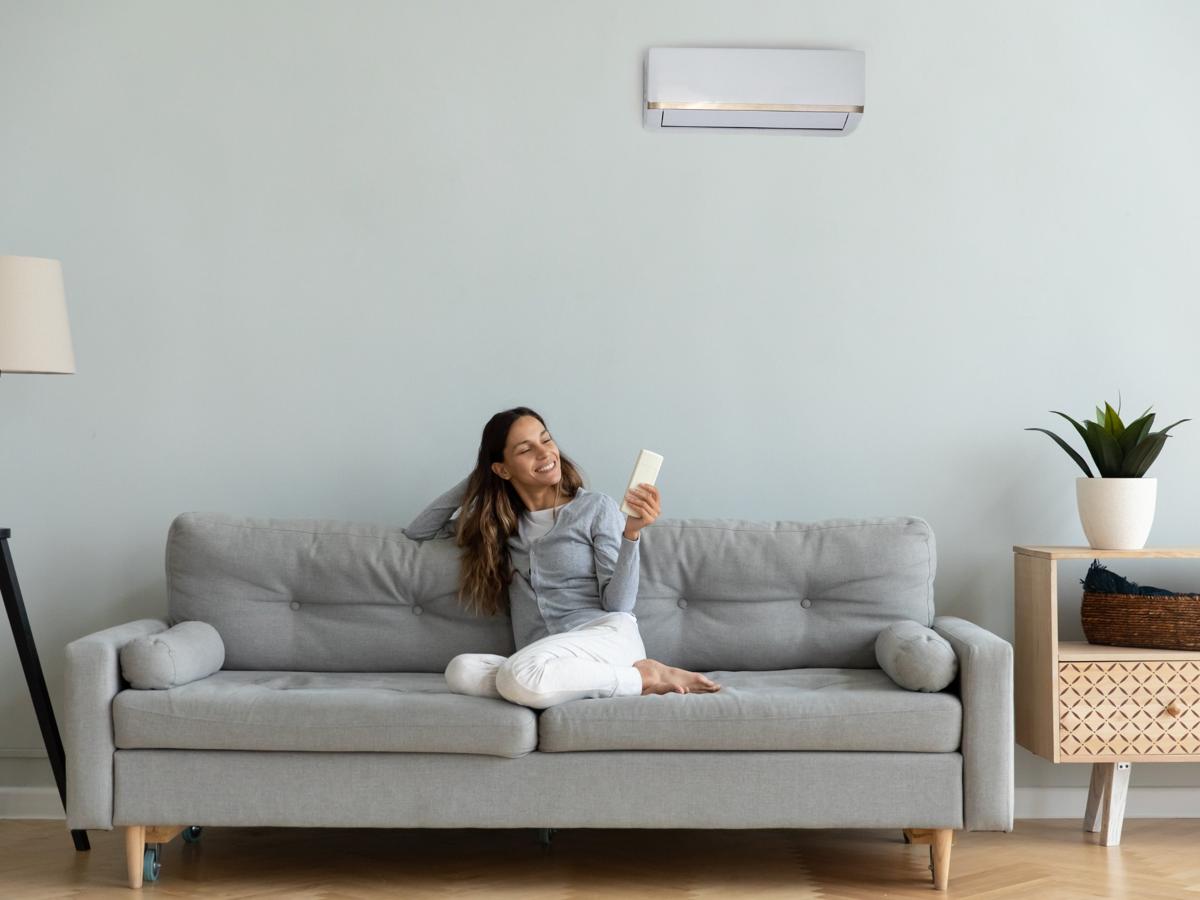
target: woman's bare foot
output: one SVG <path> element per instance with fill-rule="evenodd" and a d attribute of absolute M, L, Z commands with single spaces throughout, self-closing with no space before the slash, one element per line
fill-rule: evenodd
<path fill-rule="evenodd" d="M 641 672 L 643 685 L 642 694 L 691 693 L 714 692 L 720 690 L 720 685 L 700 673 L 666 665 L 654 659 L 643 659 L 632 664 Z"/>

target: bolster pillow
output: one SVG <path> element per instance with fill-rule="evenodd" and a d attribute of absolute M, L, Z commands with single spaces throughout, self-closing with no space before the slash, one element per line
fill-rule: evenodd
<path fill-rule="evenodd" d="M 206 677 L 220 669 L 225 659 L 225 649 L 219 632 L 208 623 L 196 620 L 190 620 L 179 623 L 164 631 L 136 638 L 120 648 L 119 657 L 123 677 L 135 689 L 168 689 Z"/>
<path fill-rule="evenodd" d="M 950 642 L 931 629 L 913 620 L 902 620 L 885 627 L 877 636 L 875 650 L 878 664 L 896 684 L 911 691 L 937 692 L 946 688 L 956 677 L 958 667 L 956 655 Z"/>

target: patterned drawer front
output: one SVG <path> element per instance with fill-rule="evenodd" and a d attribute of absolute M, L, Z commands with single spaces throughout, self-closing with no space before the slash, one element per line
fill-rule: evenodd
<path fill-rule="evenodd" d="M 1142 661 L 1138 662 L 1081 662 L 1059 663 L 1060 755 L 1064 758 L 1102 756 L 1183 756 L 1200 754 L 1200 661 Z"/>

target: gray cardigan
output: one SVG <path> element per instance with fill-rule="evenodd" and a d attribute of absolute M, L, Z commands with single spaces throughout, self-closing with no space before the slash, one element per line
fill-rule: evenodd
<path fill-rule="evenodd" d="M 580 488 L 574 498 L 559 510 L 558 520 L 546 535 L 527 543 L 518 532 L 507 540 L 515 575 L 508 589 L 515 646 L 517 650 L 549 634 L 565 632 L 614 611 L 633 612 L 638 588 L 640 539 L 633 542 L 624 536 L 625 517 L 614 499 L 605 494 Z M 469 476 L 431 502 L 401 533 L 414 541 L 454 537 L 458 523 L 450 518 L 461 505 Z"/>

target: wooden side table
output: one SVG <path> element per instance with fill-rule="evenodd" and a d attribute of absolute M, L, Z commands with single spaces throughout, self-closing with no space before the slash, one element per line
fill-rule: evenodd
<path fill-rule="evenodd" d="M 1200 652 L 1117 647 L 1058 641 L 1057 561 L 1115 558 L 1200 558 L 1200 547 L 1132 550 L 1100 550 L 1087 547 L 1029 546 L 1014 546 L 1015 639 L 1014 644 L 1014 686 L 1016 743 L 1054 763 L 1092 763 L 1091 781 L 1083 825 L 1087 832 L 1101 832 L 1102 845 L 1119 845 L 1131 762 L 1200 762 Z"/>

